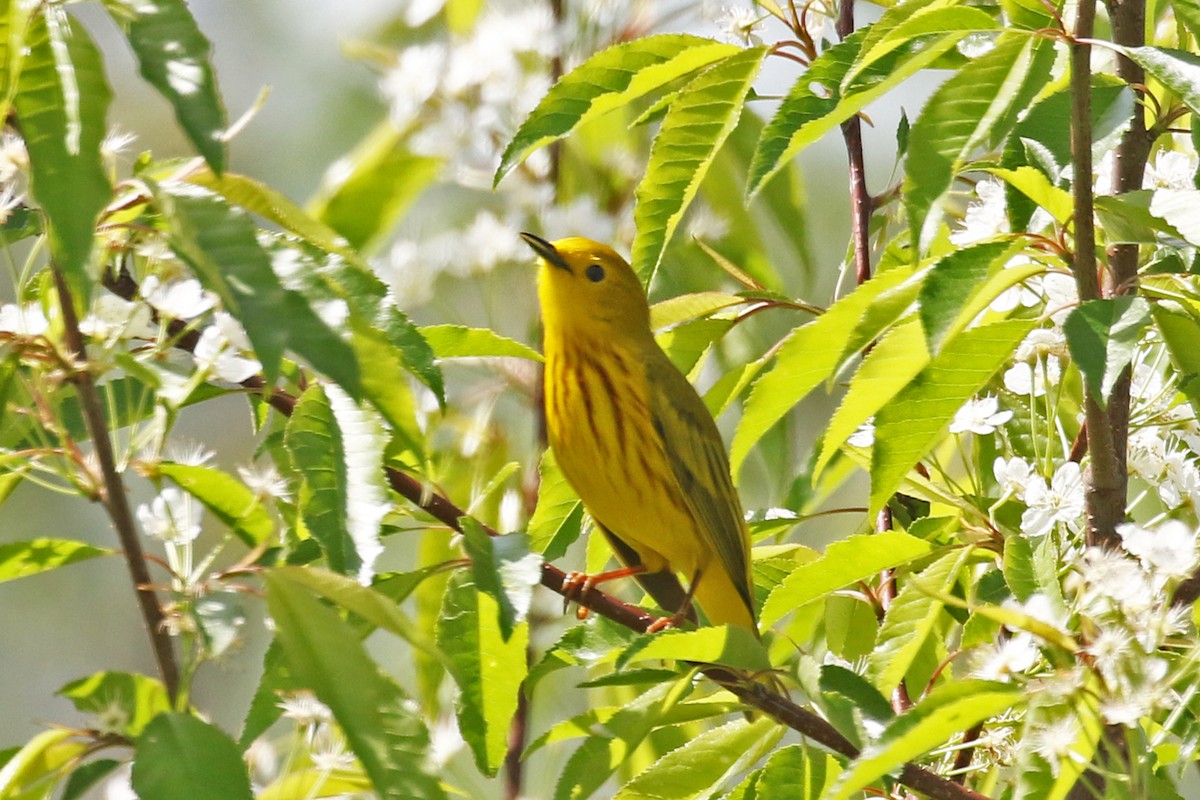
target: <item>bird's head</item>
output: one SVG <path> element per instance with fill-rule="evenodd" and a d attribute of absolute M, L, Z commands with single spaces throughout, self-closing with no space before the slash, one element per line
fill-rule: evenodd
<path fill-rule="evenodd" d="M 549 242 L 530 233 L 521 233 L 522 237 L 539 256 L 539 297 L 547 330 L 564 329 L 589 330 L 611 336 L 649 334 L 649 307 L 641 283 L 627 262 L 610 247 L 585 238 L 575 237 Z"/>

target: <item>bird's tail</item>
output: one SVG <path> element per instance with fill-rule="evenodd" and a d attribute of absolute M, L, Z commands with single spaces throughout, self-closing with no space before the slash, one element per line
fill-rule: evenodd
<path fill-rule="evenodd" d="M 694 597 L 712 625 L 733 624 L 750 629 L 757 635 L 758 631 L 754 611 L 749 599 L 739 588 L 725 571 L 718 566 L 714 566 L 702 574 L 694 590 Z"/>

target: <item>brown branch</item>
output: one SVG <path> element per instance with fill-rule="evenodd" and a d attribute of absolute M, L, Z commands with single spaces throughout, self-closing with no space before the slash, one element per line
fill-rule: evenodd
<path fill-rule="evenodd" d="M 864 158 L 860 117 L 856 115 L 841 125 L 849 162 L 849 177 L 852 211 L 852 235 L 856 282 L 860 285 L 871 277 L 869 225 L 873 209 L 873 199 L 866 186 Z M 835 29 L 842 41 L 854 31 L 854 0 L 841 0 Z"/>
<path fill-rule="evenodd" d="M 767 714 L 786 726 L 847 758 L 857 757 L 859 750 L 828 722 L 813 712 L 798 705 L 785 696 L 757 683 L 747 683 L 744 677 L 717 665 L 700 665 L 702 673 L 724 687 L 748 705 Z M 644 633 L 661 619 L 641 608 L 628 604 L 593 587 L 583 592 L 565 589 L 566 573 L 548 563 L 542 563 L 540 584 L 551 591 L 577 602 L 591 611 L 638 633 Z M 386 467 L 386 477 L 392 489 L 435 519 L 456 531 L 460 531 L 460 520 L 467 513 L 443 495 L 430 489 L 413 476 L 392 467 Z M 955 783 L 911 762 L 903 767 L 899 779 L 901 783 L 936 800 L 990 800 L 986 796 Z M 298 401 L 289 393 L 269 387 L 260 374 L 241 382 L 244 388 L 262 394 L 266 402 L 282 414 L 290 417 Z M 136 299 L 137 285 L 125 275 L 119 278 L 105 274 L 105 286 L 127 300 Z M 168 322 L 168 332 L 177 336 L 183 329 L 182 322 Z M 190 351 L 186 337 L 178 336 L 176 346 Z M 492 528 L 481 526 L 491 535 L 499 535 Z"/>
<path fill-rule="evenodd" d="M 103 409 L 93 378 L 86 364 L 87 355 L 73 299 L 61 270 L 55 266 L 52 271 L 59 299 L 66 343 L 76 367 L 72 377 L 87 430 L 92 442 L 101 474 L 102 487 L 100 499 L 117 533 L 134 588 L 143 620 L 148 633 L 159 673 L 169 697 L 174 701 L 179 691 L 179 669 L 171 639 L 165 625 L 165 615 L 153 586 L 121 475 L 118 471 Z"/>

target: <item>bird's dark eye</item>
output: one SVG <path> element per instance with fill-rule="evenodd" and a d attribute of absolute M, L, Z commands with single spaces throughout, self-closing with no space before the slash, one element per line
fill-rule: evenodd
<path fill-rule="evenodd" d="M 600 264 L 590 264 L 586 270 L 586 275 L 589 280 L 593 282 L 600 282 L 605 277 L 605 270 Z"/>

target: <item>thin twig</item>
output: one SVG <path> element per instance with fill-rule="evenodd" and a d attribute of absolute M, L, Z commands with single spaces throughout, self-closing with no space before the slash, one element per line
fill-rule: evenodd
<path fill-rule="evenodd" d="M 102 405 L 92 376 L 86 366 L 86 351 L 72 297 L 61 270 L 55 267 L 52 271 L 60 303 L 66 342 L 71 355 L 78 365 L 73 378 L 79 403 L 101 473 L 102 486 L 100 499 L 117 533 L 151 643 L 160 676 L 172 703 L 179 692 L 179 670 L 171 638 L 165 626 L 165 614 L 154 589 L 121 476 L 118 472 Z"/>

